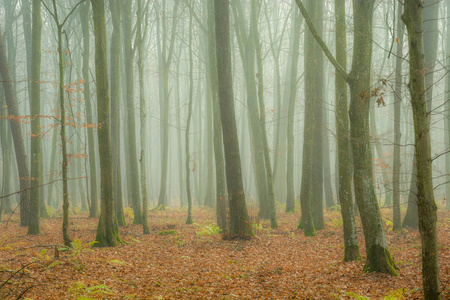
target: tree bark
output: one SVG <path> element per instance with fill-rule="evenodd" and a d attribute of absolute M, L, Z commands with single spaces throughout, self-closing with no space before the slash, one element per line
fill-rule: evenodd
<path fill-rule="evenodd" d="M 406 25 L 408 31 L 410 78 L 409 86 L 411 94 L 411 103 L 413 111 L 415 139 L 415 143 L 417 174 L 417 201 L 419 220 L 419 230 L 421 235 L 422 245 L 422 273 L 424 296 L 425 299 L 440 299 L 439 272 L 437 241 L 437 226 L 436 228 L 437 216 L 436 214 L 437 208 L 434 198 L 434 194 L 432 178 L 432 169 L 429 112 L 426 89 L 426 67 L 424 50 L 423 3 L 421 0 L 405 0 L 405 10 L 402 18 Z"/>
<path fill-rule="evenodd" d="M 242 178 L 241 165 L 237 132 L 234 105 L 231 66 L 230 31 L 229 22 L 229 0 L 215 0 L 215 8 L 214 6 L 216 25 L 215 29 L 216 37 L 216 46 L 218 77 L 219 97 L 225 154 L 227 183 L 230 205 L 230 233 L 237 235 L 249 234 L 253 235 L 249 221 Z"/>
<path fill-rule="evenodd" d="M 98 243 L 96 245 L 101 247 L 108 246 L 116 246 L 119 239 L 118 224 L 115 216 L 114 201 L 113 178 L 113 168 L 111 142 L 110 127 L 110 105 L 108 79 L 106 31 L 104 0 L 91 0 L 94 24 L 95 46 L 95 70 L 98 106 L 97 112 L 98 116 L 98 121 L 101 127 L 98 131 L 101 183 L 101 213 L 98 225 L 96 239 Z"/>

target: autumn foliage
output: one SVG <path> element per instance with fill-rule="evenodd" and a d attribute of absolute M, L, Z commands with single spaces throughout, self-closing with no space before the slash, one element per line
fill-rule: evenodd
<path fill-rule="evenodd" d="M 343 245 L 342 220 L 339 212 L 328 212 L 325 217 L 327 230 L 319 231 L 317 237 L 305 237 L 302 231 L 295 229 L 299 215 L 280 212 L 280 228 L 272 230 L 268 221 L 252 224 L 256 236 L 248 241 L 230 240 L 224 241 L 213 223 L 214 211 L 194 210 L 195 225 L 184 225 L 185 211 L 169 209 L 165 211 L 150 211 L 151 234 L 144 236 L 140 225 L 130 225 L 121 228 L 120 235 L 126 243 L 114 248 L 92 248 L 97 220 L 83 214 L 71 215 L 70 235 L 74 238 L 73 248 L 69 250 L 63 247 L 60 231 L 61 218 L 45 219 L 42 223 L 42 236 L 29 236 L 14 217 L 1 225 L 0 244 L 0 299 L 14 299 L 25 290 L 24 298 L 33 299 L 298 299 L 418 299 L 422 298 L 421 275 L 421 246 L 419 232 L 412 230 L 406 230 L 400 233 L 391 231 L 392 224 L 385 218 L 385 227 L 390 248 L 400 270 L 398 277 L 375 273 L 362 274 L 364 260 L 350 263 L 343 263 Z M 450 295 L 450 212 L 439 213 L 439 251 L 443 300 Z M 361 225 L 357 221 L 360 246 L 365 253 Z M 127 223 L 131 224 L 132 212 L 129 208 L 126 212 Z M 383 211 L 383 217 L 388 218 L 387 211 Z"/>

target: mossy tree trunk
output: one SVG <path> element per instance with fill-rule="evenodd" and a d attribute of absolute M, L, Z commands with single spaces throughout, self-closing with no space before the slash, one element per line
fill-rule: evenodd
<path fill-rule="evenodd" d="M 31 180 L 31 187 L 34 188 L 38 185 L 42 184 L 41 167 L 41 139 L 40 116 L 40 92 L 41 88 L 40 83 L 41 55 L 41 36 L 42 28 L 41 5 L 40 0 L 33 0 L 32 21 L 32 43 L 31 47 L 32 51 L 31 64 L 31 93 L 30 97 L 31 101 L 31 114 L 32 118 L 31 125 L 32 136 L 31 143 L 31 177 L 35 180 Z M 30 222 L 28 228 L 28 234 L 40 234 L 40 225 L 39 221 L 41 204 L 40 206 L 40 190 L 39 188 L 30 194 Z"/>
<path fill-rule="evenodd" d="M 440 0 L 428 0 L 423 9 L 424 49 L 426 74 L 425 75 L 426 92 L 428 105 L 427 105 L 429 113 L 431 114 L 432 110 L 434 83 L 434 71 L 436 63 L 438 45 L 439 29 L 438 31 L 439 10 Z M 410 183 L 410 191 L 408 199 L 408 204 L 406 213 L 402 223 L 403 227 L 419 228 L 419 217 L 417 203 L 418 202 L 417 195 L 417 172 L 416 155 L 415 153 L 413 163 L 413 170 Z"/>
<path fill-rule="evenodd" d="M 355 28 L 352 67 L 351 73 L 347 73 L 343 67 L 337 62 L 320 36 L 315 29 L 313 23 L 305 10 L 301 0 L 296 0 L 308 24 L 310 30 L 337 71 L 349 84 L 351 92 L 351 98 L 349 115 L 350 123 L 350 133 L 354 165 L 354 178 L 355 194 L 362 221 L 367 254 L 364 272 L 379 272 L 397 275 L 396 267 L 388 249 L 381 216 L 375 193 L 373 178 L 373 171 L 369 129 L 370 85 L 370 77 L 372 46 L 372 21 L 375 0 L 353 0 L 354 28 Z"/>
<path fill-rule="evenodd" d="M 345 247 L 344 254 L 344 261 L 356 261 L 360 256 L 356 227 L 355 218 L 353 210 L 352 181 L 352 167 L 350 161 L 350 138 L 349 134 L 348 101 L 347 85 L 345 80 L 340 74 L 336 74 L 335 82 L 336 90 L 336 124 L 338 155 L 338 188 L 339 198 L 341 205 L 341 212 L 343 220 L 344 240 Z M 336 59 L 341 66 L 347 66 L 347 51 L 346 47 L 347 43 L 346 32 L 345 0 L 337 0 L 335 4 L 336 40 Z"/>
<path fill-rule="evenodd" d="M 215 28 L 219 96 L 223 136 L 223 141 L 225 153 L 226 171 L 227 185 L 228 189 L 230 213 L 230 233 L 236 235 L 249 234 L 253 234 L 250 224 L 246 203 L 242 177 L 240 156 L 234 106 L 231 61 L 229 9 L 229 0 L 215 0 L 214 4 L 215 18 L 216 24 Z"/>
<path fill-rule="evenodd" d="M 436 228 L 437 216 L 436 214 L 437 208 L 434 198 L 434 192 L 432 178 L 432 169 L 429 110 L 427 100 L 425 71 L 426 71 L 423 34 L 424 32 L 423 13 L 424 3 L 420 0 L 405 0 L 405 12 L 402 17 L 408 32 L 410 79 L 409 85 L 411 94 L 411 103 L 413 112 L 417 169 L 417 201 L 419 220 L 419 227 L 422 243 L 422 273 L 424 296 L 425 299 L 440 299 L 439 272 L 437 240 L 437 226 Z"/>
<path fill-rule="evenodd" d="M 98 122 L 103 125 L 98 131 L 101 183 L 101 213 L 97 230 L 96 240 L 99 246 L 113 246 L 117 245 L 119 239 L 118 226 L 115 214 L 114 194 L 113 185 L 113 168 L 111 142 L 110 127 L 110 105 L 108 79 L 107 56 L 107 47 L 104 0 L 91 0 L 94 24 L 95 46 L 95 70 L 98 106 L 97 115 L 98 113 Z"/>

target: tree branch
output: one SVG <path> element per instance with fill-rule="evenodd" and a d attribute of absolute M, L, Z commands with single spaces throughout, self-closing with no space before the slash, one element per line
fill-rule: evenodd
<path fill-rule="evenodd" d="M 296 2 L 308 26 L 311 33 L 316 40 L 319 45 L 322 49 L 324 53 L 335 68 L 337 72 L 341 75 L 346 82 L 349 83 L 350 77 L 350 75 L 346 72 L 345 68 L 343 68 L 335 58 L 323 40 L 318 34 L 311 19 L 311 18 L 307 12 L 301 0 L 296 0 Z"/>

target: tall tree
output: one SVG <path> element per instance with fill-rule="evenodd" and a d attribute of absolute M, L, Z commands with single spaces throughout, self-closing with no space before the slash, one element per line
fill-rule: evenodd
<path fill-rule="evenodd" d="M 356 231 L 356 226 L 353 208 L 352 185 L 352 167 L 350 161 L 350 143 L 348 109 L 348 100 L 347 85 L 345 80 L 338 72 L 335 77 L 336 97 L 336 124 L 338 155 L 337 159 L 338 169 L 338 188 L 339 198 L 341 205 L 341 212 L 343 220 L 344 240 L 345 247 L 344 251 L 344 261 L 353 261 L 359 259 L 360 255 L 358 241 Z M 345 0 L 336 0 L 335 7 L 336 39 L 335 38 L 336 48 L 336 61 L 346 69 L 347 64 L 347 51 L 346 47 L 347 43 L 346 32 Z"/>
<path fill-rule="evenodd" d="M 20 216 L 21 220 L 21 226 L 27 226 L 29 221 L 28 217 L 30 197 L 29 185 L 30 187 L 29 172 L 27 162 L 27 158 L 22 134 L 18 108 L 17 105 L 14 91 L 13 82 L 9 69 L 8 61 L 2 33 L 0 27 L 0 71 L 3 83 L 3 90 L 5 97 L 9 118 L 17 164 L 19 176 L 21 193 L 20 196 L 20 203 L 19 203 L 21 212 Z"/>
<path fill-rule="evenodd" d="M 142 215 L 143 231 L 144 234 L 149 234 L 150 232 L 148 214 L 149 201 L 148 197 L 147 186 L 145 151 L 145 147 L 147 138 L 146 127 L 146 101 L 145 96 L 144 73 L 144 61 L 145 59 L 144 50 L 147 27 L 146 22 L 142 21 L 147 17 L 148 1 L 144 11 L 142 0 L 138 0 L 137 19 L 136 27 L 137 25 L 136 41 L 138 52 L 138 72 L 140 108 L 140 140 L 141 148 L 139 162 L 140 160 L 140 168 L 141 189 L 143 209 Z"/>
<path fill-rule="evenodd" d="M 90 70 L 89 66 L 90 56 L 90 41 L 89 18 L 89 3 L 85 2 L 81 7 L 79 11 L 83 38 L 83 63 L 82 72 L 84 80 L 84 88 L 83 88 L 86 110 L 86 115 L 87 123 L 92 125 L 87 127 L 88 143 L 89 175 L 90 185 L 90 199 L 89 216 L 96 219 L 99 215 L 98 207 L 97 184 L 97 175 L 96 152 L 94 133 L 93 118 L 92 101 L 90 87 Z"/>
<path fill-rule="evenodd" d="M 162 154 L 161 163 L 161 181 L 160 192 L 158 202 L 158 207 L 164 209 L 167 201 L 167 175 L 168 171 L 169 143 L 169 102 L 170 98 L 169 85 L 169 72 L 173 56 L 177 24 L 178 19 L 177 14 L 178 8 L 180 1 L 175 1 L 173 9 L 172 22 L 172 28 L 169 47 L 166 47 L 167 35 L 167 29 L 165 17 L 165 11 L 163 8 L 163 18 L 162 22 L 164 22 L 163 26 L 162 46 L 158 43 L 159 51 L 161 55 L 161 60 L 160 62 L 162 70 L 162 88 L 161 111 L 161 156 Z"/>
<path fill-rule="evenodd" d="M 397 38 L 398 40 L 396 52 L 395 82 L 394 103 L 394 146 L 393 169 L 393 227 L 394 230 L 401 230 L 400 198 L 400 173 L 401 167 L 400 154 L 401 132 L 401 109 L 402 77 L 403 47 L 403 41 L 404 27 L 401 18 L 403 11 L 403 5 L 398 1 L 397 20 Z"/>
<path fill-rule="evenodd" d="M 313 200 L 313 177 L 312 179 L 313 165 L 314 139 L 313 133 L 314 119 L 316 116 L 315 111 L 317 98 L 315 99 L 317 91 L 316 79 L 315 46 L 316 43 L 311 33 L 307 31 L 304 36 L 305 51 L 304 62 L 306 72 L 305 77 L 305 87 L 304 91 L 305 97 L 305 116 L 304 121 L 302 171 L 300 199 L 301 209 L 301 220 L 299 226 L 303 228 L 306 236 L 316 236 L 315 225 L 312 212 Z M 317 4 L 315 0 L 307 0 L 307 8 L 314 18 L 316 17 Z"/>
<path fill-rule="evenodd" d="M 228 0 L 215 0 L 214 5 L 216 27 L 215 25 L 216 43 L 217 65 L 218 76 L 219 98 L 225 155 L 227 185 L 228 189 L 230 213 L 230 233 L 236 235 L 249 234 L 253 234 L 250 226 L 242 178 L 241 165 L 234 106 L 232 77 L 231 68 L 231 59 L 229 9 L 230 4 Z"/>
<path fill-rule="evenodd" d="M 419 220 L 419 227 L 422 243 L 422 273 L 424 296 L 425 299 L 440 299 L 438 252 L 437 245 L 437 214 L 436 216 L 437 207 L 434 198 L 434 192 L 432 178 L 432 168 L 429 112 L 426 89 L 426 77 L 425 73 L 426 67 L 424 48 L 424 30 L 423 15 L 424 3 L 420 0 L 405 0 L 405 10 L 402 18 L 405 23 L 408 32 L 410 79 L 409 83 L 414 122 L 415 144 L 415 150 L 417 166 L 417 201 Z"/>
<path fill-rule="evenodd" d="M 137 176 L 139 173 L 137 159 L 136 134 L 135 117 L 134 88 L 134 75 L 133 60 L 135 51 L 133 47 L 132 5 L 133 1 L 124 1 L 123 10 L 123 37 L 124 41 L 123 45 L 124 49 L 124 65 L 126 76 L 126 102 L 127 138 L 128 152 L 127 161 L 130 171 L 133 176 Z M 132 180 L 131 193 L 132 209 L 133 207 L 134 215 L 133 224 L 142 224 L 142 211 L 140 197 L 140 187 L 139 180 Z"/>
<path fill-rule="evenodd" d="M 312 21 L 300 0 L 296 0 L 311 32 L 332 64 L 349 85 L 351 93 L 349 116 L 350 122 L 350 133 L 354 165 L 354 178 L 355 194 L 362 221 L 367 254 L 364 272 L 379 272 L 397 275 L 395 264 L 389 252 L 380 211 L 376 197 L 373 178 L 373 171 L 369 129 L 370 85 L 370 77 L 372 50 L 372 23 L 375 0 L 353 0 L 354 31 L 354 41 L 352 67 L 350 74 L 337 62 L 320 36 L 315 29 Z"/>
<path fill-rule="evenodd" d="M 426 70 L 425 74 L 427 101 L 427 106 L 430 114 L 432 111 L 433 97 L 434 75 L 437 53 L 439 32 L 438 27 L 438 21 L 440 0 L 429 0 L 423 8 L 423 18 L 424 22 L 423 26 L 424 34 L 423 38 L 424 40 L 425 66 Z M 411 175 L 410 187 L 410 191 L 408 199 L 408 204 L 406 213 L 402 223 L 403 227 L 417 228 L 419 225 L 417 190 L 417 159 L 415 154 L 413 162 L 413 171 Z"/>
<path fill-rule="evenodd" d="M 286 212 L 295 212 L 295 202 L 294 179 L 294 146 L 295 142 L 294 137 L 294 128 L 295 106 L 298 84 L 298 68 L 297 68 L 299 56 L 299 49 L 302 19 L 298 9 L 295 9 L 292 16 L 293 22 L 293 35 L 294 39 L 293 43 L 290 68 L 291 70 L 290 79 L 289 102 L 287 125 L 287 145 L 286 188 L 287 192 L 286 205 Z M 293 1 L 292 6 L 296 5 Z"/>
<path fill-rule="evenodd" d="M 189 93 L 188 114 L 186 123 L 185 142 L 185 153 L 186 161 L 185 165 L 186 177 L 186 191 L 188 206 L 188 214 L 186 224 L 193 224 L 192 213 L 192 200 L 190 178 L 190 171 L 191 173 L 190 164 L 190 140 L 189 138 L 191 122 L 192 115 L 193 97 L 193 70 L 192 35 L 192 12 L 189 19 L 189 39 L 188 45 L 189 57 Z M 190 5 L 192 5 L 192 1 L 190 1 Z"/>
<path fill-rule="evenodd" d="M 119 226 L 125 226 L 126 224 L 123 207 L 121 163 L 121 153 L 120 149 L 121 145 L 120 132 L 121 117 L 120 110 L 120 63 L 121 31 L 120 27 L 121 17 L 121 11 L 123 0 L 110 0 L 109 3 L 112 18 L 113 30 L 111 34 L 110 49 L 110 64 L 111 84 L 110 88 L 111 112 L 111 134 L 112 150 L 114 169 L 113 173 L 114 179 L 114 188 L 115 210 Z"/>
<path fill-rule="evenodd" d="M 216 211 L 217 225 L 223 232 L 226 231 L 226 212 L 227 214 L 226 200 L 225 163 L 224 162 L 222 133 L 219 101 L 218 96 L 218 86 L 217 63 L 215 43 L 215 26 L 214 5 L 214 1 L 207 1 L 207 7 L 208 41 L 209 71 L 212 97 L 213 107 L 213 119 L 214 135 L 213 139 L 214 149 L 216 183 Z"/>
<path fill-rule="evenodd" d="M 98 133 L 100 159 L 101 189 L 101 213 L 98 225 L 96 239 L 98 246 L 116 246 L 119 239 L 118 226 L 115 215 L 114 202 L 113 179 L 113 169 L 110 128 L 110 105 L 108 79 L 107 56 L 107 48 L 104 0 L 91 0 L 94 24 L 95 46 L 95 70 L 98 108 L 97 112 L 98 116 L 98 121 L 102 126 Z"/>
<path fill-rule="evenodd" d="M 33 0 L 32 27 L 32 40 L 31 77 L 31 93 L 30 97 L 31 101 L 31 114 L 32 118 L 31 127 L 32 134 L 31 145 L 31 177 L 35 180 L 31 180 L 31 187 L 34 188 L 42 183 L 42 177 L 40 173 L 41 169 L 41 138 L 40 115 L 40 90 L 41 48 L 42 17 L 41 16 L 41 0 Z M 40 190 L 38 189 L 30 193 L 30 220 L 28 228 L 28 234 L 40 234 L 40 229 L 39 219 L 40 215 Z"/>

